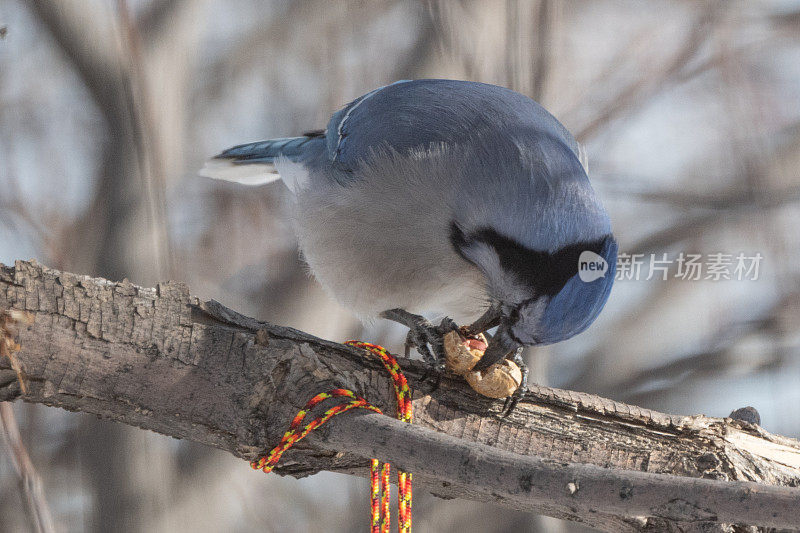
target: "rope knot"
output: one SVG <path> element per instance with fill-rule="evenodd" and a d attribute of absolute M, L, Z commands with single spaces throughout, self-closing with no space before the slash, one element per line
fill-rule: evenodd
<path fill-rule="evenodd" d="M 264 456 L 250 463 L 252 468 L 268 473 L 274 469 L 284 452 L 319 427 L 335 416 L 356 408 L 366 409 L 382 414 L 380 409 L 348 389 L 338 388 L 327 392 L 320 393 L 310 399 L 294 418 L 278 445 Z M 388 533 L 390 522 L 389 502 L 390 498 L 390 465 L 372 458 L 370 469 L 371 491 L 371 533 Z M 397 402 L 396 418 L 411 424 L 413 416 L 411 392 L 406 379 L 395 357 L 381 346 L 361 341 L 349 340 L 344 344 L 363 349 L 379 357 L 384 366 L 392 378 Z M 398 532 L 403 533 L 410 533 L 412 520 L 412 474 L 398 470 Z M 304 419 L 314 407 L 324 401 L 333 398 L 345 398 L 347 399 L 327 409 L 319 416 L 301 428 Z"/>

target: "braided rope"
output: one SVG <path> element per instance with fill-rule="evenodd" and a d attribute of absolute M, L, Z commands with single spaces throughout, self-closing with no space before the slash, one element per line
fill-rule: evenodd
<path fill-rule="evenodd" d="M 393 380 L 397 406 L 396 417 L 404 422 L 412 423 L 413 415 L 411 392 L 406 379 L 396 359 L 383 347 L 370 343 L 355 341 L 348 341 L 344 344 L 362 348 L 378 356 Z M 398 530 L 402 533 L 410 532 L 412 520 L 412 474 L 398 469 Z M 388 517 L 388 500 L 384 507 Z M 387 463 L 385 475 L 388 479 L 389 472 Z M 387 494 L 389 490 L 387 481 Z"/>
<path fill-rule="evenodd" d="M 279 461 L 283 453 L 314 430 L 335 416 L 356 408 L 364 408 L 381 414 L 381 410 L 348 389 L 335 389 L 329 392 L 320 393 L 315 396 L 297 413 L 278 445 L 266 455 L 251 463 L 252 468 L 268 473 L 272 471 Z M 390 526 L 390 465 L 372 458 L 370 468 L 371 490 L 370 494 L 371 520 L 371 533 L 388 533 Z M 351 346 L 362 348 L 378 356 L 393 380 L 397 405 L 396 418 L 408 423 L 412 423 L 412 411 L 411 392 L 406 379 L 396 359 L 384 348 L 378 345 L 351 340 L 344 343 Z M 412 475 L 398 469 L 398 532 L 403 533 L 410 533 L 412 522 Z M 319 416 L 300 429 L 301 424 L 310 411 L 318 404 L 328 399 L 341 397 L 350 399 L 327 409 Z"/>

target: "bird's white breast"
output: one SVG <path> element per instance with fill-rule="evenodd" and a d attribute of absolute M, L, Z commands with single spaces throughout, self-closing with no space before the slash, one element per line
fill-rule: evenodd
<path fill-rule="evenodd" d="M 456 253 L 449 240 L 450 209 L 449 192 L 417 182 L 426 177 L 401 161 L 393 159 L 382 163 L 382 168 L 366 168 L 359 179 L 345 185 L 309 176 L 308 186 L 292 195 L 290 209 L 300 248 L 315 277 L 334 298 L 361 318 L 368 319 L 387 309 L 398 308 L 432 317 L 446 315 L 463 324 L 476 319 L 486 307 L 487 301 L 483 276 L 479 270 Z M 299 170 L 279 168 L 281 173 Z"/>

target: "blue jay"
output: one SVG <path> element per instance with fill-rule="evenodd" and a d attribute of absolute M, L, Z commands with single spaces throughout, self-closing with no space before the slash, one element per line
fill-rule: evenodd
<path fill-rule="evenodd" d="M 332 296 L 361 319 L 384 317 L 409 326 L 408 345 L 413 345 L 439 374 L 443 368 L 443 334 L 460 322 L 473 334 L 498 327 L 476 369 L 482 370 L 508 356 L 521 365 L 525 382 L 528 374 L 519 352 L 522 346 L 553 344 L 583 332 L 596 318 L 609 296 L 618 252 L 608 216 L 589 183 L 582 149 L 563 125 L 533 100 L 506 88 L 474 82 L 432 79 L 397 82 L 362 95 L 333 115 L 324 131 L 234 146 L 209 161 L 201 175 L 255 186 L 281 179 L 292 193 L 289 208 L 301 251 L 316 278 Z M 509 413 L 526 390 L 524 382 L 510 404 Z M 422 315 L 445 317 L 436 327 Z"/>

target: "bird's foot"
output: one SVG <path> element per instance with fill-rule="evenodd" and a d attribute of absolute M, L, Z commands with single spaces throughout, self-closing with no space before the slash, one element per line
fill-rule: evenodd
<path fill-rule="evenodd" d="M 513 412 L 520 401 L 528 391 L 528 383 L 529 369 L 522 356 L 522 348 L 518 348 L 515 353 L 512 359 L 519 367 L 522 375 L 519 387 L 509 396 L 505 400 L 501 415 L 504 419 L 507 417 Z"/>
<path fill-rule="evenodd" d="M 429 366 L 422 378 L 423 383 L 432 383 L 428 393 L 438 390 L 445 368 L 444 335 L 453 330 L 458 330 L 458 326 L 450 319 L 445 317 L 438 326 L 421 317 L 417 324 L 410 328 L 406 340 L 406 355 L 408 355 L 410 348 L 414 347 L 423 357 Z"/>
<path fill-rule="evenodd" d="M 439 387 L 441 376 L 445 369 L 445 356 L 443 336 L 451 330 L 458 330 L 458 326 L 450 319 L 445 317 L 438 326 L 421 316 L 410 313 L 400 309 L 393 309 L 381 313 L 382 317 L 401 323 L 409 328 L 405 346 L 405 357 L 409 356 L 411 346 L 415 348 L 430 366 L 422 379 L 423 384 L 433 378 L 431 393 Z"/>

